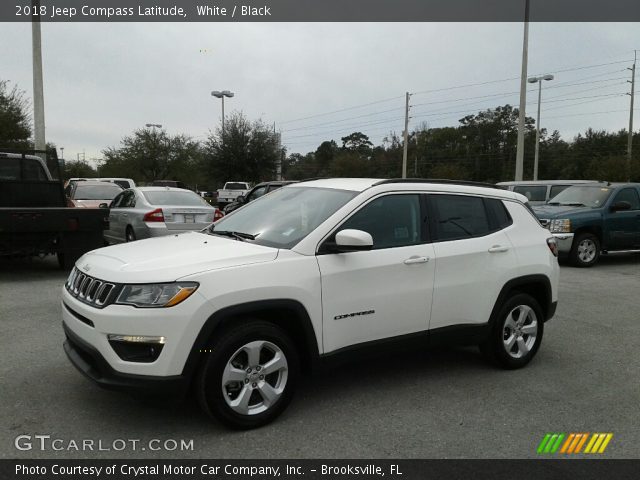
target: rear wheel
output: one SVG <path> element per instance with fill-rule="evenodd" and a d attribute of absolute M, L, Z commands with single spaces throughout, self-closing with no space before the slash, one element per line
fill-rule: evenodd
<path fill-rule="evenodd" d="M 590 267 L 596 264 L 599 258 L 601 250 L 600 242 L 596 236 L 590 233 L 583 233 L 575 236 L 570 254 L 570 259 L 573 265 L 577 267 Z"/>
<path fill-rule="evenodd" d="M 268 322 L 253 320 L 226 332 L 212 342 L 202 353 L 206 356 L 198 374 L 196 385 L 198 399 L 204 411 L 229 427 L 239 429 L 249 429 L 259 427 L 272 421 L 282 413 L 292 399 L 297 382 L 299 367 L 298 353 L 291 339 L 285 331 Z"/>
<path fill-rule="evenodd" d="M 126 235 L 125 233 L 126 238 L 126 242 L 131 242 L 136 240 L 135 232 L 131 226 L 127 226 L 126 231 Z"/>
<path fill-rule="evenodd" d="M 517 293 L 509 298 L 501 308 L 492 326 L 489 337 L 480 347 L 482 352 L 492 360 L 504 368 L 511 369 L 521 368 L 532 360 L 540 346 L 542 339 L 544 327 L 544 319 L 542 311 L 538 303 L 532 296 L 522 293 Z"/>

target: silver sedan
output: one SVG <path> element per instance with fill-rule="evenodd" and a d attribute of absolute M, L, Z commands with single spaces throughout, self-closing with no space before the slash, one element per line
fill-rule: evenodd
<path fill-rule="evenodd" d="M 104 231 L 104 238 L 109 243 L 129 242 L 134 240 L 178 233 L 193 230 L 201 230 L 222 216 L 221 212 L 209 204 L 197 194 L 189 190 L 167 187 L 136 187 L 124 191 L 117 195 L 110 204 L 109 229 Z"/>

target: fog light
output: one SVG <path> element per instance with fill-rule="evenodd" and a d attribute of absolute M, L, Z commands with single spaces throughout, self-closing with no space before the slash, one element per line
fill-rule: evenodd
<path fill-rule="evenodd" d="M 150 363 L 155 361 L 159 356 L 165 344 L 166 338 L 162 336 L 146 336 L 124 335 L 114 335 L 108 335 L 109 343 L 116 353 L 122 360 L 131 362 Z"/>

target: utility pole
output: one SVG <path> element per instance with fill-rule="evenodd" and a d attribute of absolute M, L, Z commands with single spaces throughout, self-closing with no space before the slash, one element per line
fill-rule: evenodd
<path fill-rule="evenodd" d="M 402 174 L 402 178 L 407 178 L 407 162 L 408 140 L 408 131 L 409 109 L 409 100 L 410 96 L 409 92 L 406 92 L 405 120 L 404 131 L 404 142 L 403 155 Z"/>
<path fill-rule="evenodd" d="M 276 127 L 274 121 L 273 128 L 273 132 L 277 139 L 277 149 L 276 172 L 276 180 L 281 182 L 282 178 L 282 156 L 281 134 L 276 132 Z"/>
<path fill-rule="evenodd" d="M 520 97 L 519 116 L 517 142 L 515 177 L 515 181 L 523 181 L 524 148 L 524 133 L 526 98 L 528 51 L 529 10 L 530 6 L 530 0 L 525 0 L 525 13 L 524 32 L 521 76 Z"/>
<path fill-rule="evenodd" d="M 32 20 L 32 50 L 33 72 L 34 119 L 34 130 L 35 150 L 40 150 L 44 152 L 46 150 L 45 129 L 44 104 L 43 83 L 42 53 L 41 46 L 41 27 L 39 17 L 35 16 Z M 32 0 L 32 7 L 37 11 L 39 11 L 40 0 Z M 42 159 L 46 161 L 46 153 L 39 153 Z"/>
<path fill-rule="evenodd" d="M 632 74 L 630 100 L 630 107 L 629 130 L 628 134 L 627 157 L 627 181 L 631 181 L 632 152 L 633 132 L 633 124 L 634 102 L 635 78 L 635 74 L 637 55 L 637 50 L 634 50 L 634 62 L 631 69 Z"/>

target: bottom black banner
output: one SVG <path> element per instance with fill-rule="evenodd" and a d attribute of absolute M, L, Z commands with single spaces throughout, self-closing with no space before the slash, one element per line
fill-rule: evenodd
<path fill-rule="evenodd" d="M 139 480 L 168 479 L 226 480 L 301 479 L 309 480 L 328 479 L 354 479 L 369 480 L 383 478 L 397 480 L 430 479 L 463 480 L 539 479 L 543 480 L 568 479 L 637 479 L 640 468 L 640 460 L 452 460 L 190 460 L 0 460 L 0 479 L 53 480 L 101 479 L 106 480 L 134 479 Z"/>

